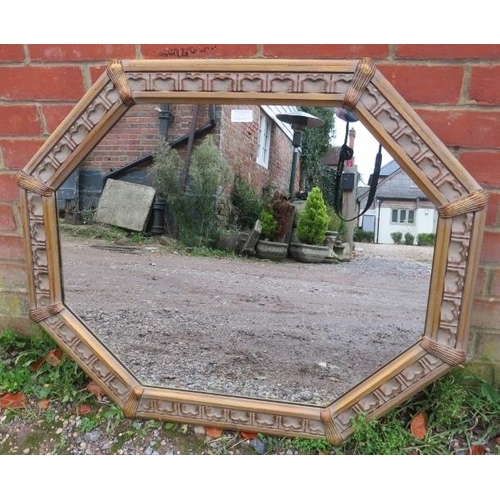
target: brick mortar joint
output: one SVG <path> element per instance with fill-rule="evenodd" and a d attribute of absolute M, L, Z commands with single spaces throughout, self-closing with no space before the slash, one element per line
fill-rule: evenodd
<path fill-rule="evenodd" d="M 3 294 L 7 293 L 12 295 L 13 294 L 19 295 L 26 296 L 27 292 L 27 288 L 25 287 L 20 287 L 22 288 L 17 287 L 9 288 L 4 287 L 0 287 L 0 292 Z"/>
<path fill-rule="evenodd" d="M 24 239 L 24 236 L 17 226 L 15 226 L 19 229 L 16 230 L 16 232 L 8 231 L 4 231 L 0 230 L 0 237 L 11 237 L 15 238 Z M 0 261 L 1 263 L 1 259 Z"/>
<path fill-rule="evenodd" d="M 473 307 L 475 303 L 488 304 L 490 303 L 493 304 L 500 304 L 500 298 L 491 297 L 481 298 L 474 297 L 473 303 Z"/>
<path fill-rule="evenodd" d="M 26 267 L 26 261 L 24 260 L 10 259 L 6 259 L 0 258 L 0 266 L 5 265 L 12 266 L 16 266 L 24 268 Z"/>

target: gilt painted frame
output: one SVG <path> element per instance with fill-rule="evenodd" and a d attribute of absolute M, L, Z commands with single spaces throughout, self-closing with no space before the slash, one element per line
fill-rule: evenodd
<path fill-rule="evenodd" d="M 473 291 L 485 218 L 486 194 L 445 146 L 376 68 L 370 59 L 323 61 L 285 60 L 155 60 L 111 61 L 106 70 L 18 175 L 26 246 L 29 289 L 30 317 L 42 326 L 61 347 L 105 392 L 131 418 L 149 418 L 280 435 L 326 439 L 333 444 L 341 444 L 352 432 L 351 418 L 362 412 L 369 418 L 378 418 L 465 360 Z M 351 110 L 433 203 L 439 214 L 425 326 L 420 340 L 338 399 L 323 407 L 148 386 L 141 383 L 65 304 L 58 230 L 56 191 L 131 106 L 138 103 L 182 103 L 256 104 L 274 103 L 324 105 Z"/>

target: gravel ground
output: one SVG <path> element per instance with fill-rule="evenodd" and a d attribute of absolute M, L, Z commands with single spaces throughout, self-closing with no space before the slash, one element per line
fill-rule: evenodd
<path fill-rule="evenodd" d="M 423 330 L 433 248 L 386 245 L 359 244 L 350 261 L 337 264 L 304 264 L 289 260 L 279 263 L 251 258 L 236 259 L 186 256 L 167 252 L 160 246 L 112 246 L 108 243 L 65 236 L 62 240 L 66 301 L 108 347 L 144 384 L 312 404 L 326 404 L 341 395 L 417 341 Z"/>
<path fill-rule="evenodd" d="M 222 259 L 190 257 L 165 253 L 160 247 L 106 248 L 105 243 L 63 237 L 64 267 L 67 297 L 90 324 L 94 320 L 97 333 L 143 380 L 155 383 L 214 391 L 219 383 L 224 391 L 267 397 L 267 393 L 293 401 L 318 401 L 332 397 L 332 388 L 351 386 L 395 354 L 395 349 L 407 347 L 419 337 L 425 314 L 425 303 L 433 249 L 359 244 L 351 261 L 340 264 L 305 265 L 289 261 L 279 264 L 251 259 Z M 324 453 L 319 443 L 164 422 L 123 419 L 105 395 L 95 390 L 92 408 L 70 403 L 31 401 L 26 409 L 13 412 L 0 408 L 0 455 L 252 455 L 256 454 L 295 455 Z M 206 369 L 212 366 L 214 378 Z"/>

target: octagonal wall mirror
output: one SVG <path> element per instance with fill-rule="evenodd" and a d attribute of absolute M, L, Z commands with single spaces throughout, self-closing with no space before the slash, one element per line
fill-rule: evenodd
<path fill-rule="evenodd" d="M 378 257 L 374 245 L 358 243 L 355 259 L 349 257 L 345 242 L 336 246 L 337 254 L 322 265 L 306 264 L 289 257 L 279 262 L 259 259 L 254 253 L 232 258 L 184 255 L 169 227 L 164 228 L 165 211 L 161 202 L 155 204 L 152 195 L 142 210 L 130 197 L 132 192 L 151 193 L 152 148 L 156 150 L 160 127 L 169 144 L 185 158 L 188 152 L 191 123 L 196 118 L 193 141 L 194 151 L 210 139 L 229 171 L 224 192 L 220 195 L 219 214 L 222 231 L 233 230 L 224 239 L 240 250 L 260 214 L 236 216 L 231 200 L 237 177 L 239 189 L 251 187 L 258 199 L 276 189 L 286 193 L 291 175 L 293 129 L 282 126 L 278 112 L 298 113 L 296 107 L 271 105 L 260 106 L 236 104 L 208 105 L 179 104 L 161 108 L 154 104 L 138 104 L 132 107 L 56 192 L 60 216 L 59 223 L 64 303 L 143 385 L 321 406 L 327 406 L 418 341 L 424 330 L 433 253 L 433 247 L 413 247 L 417 256 L 411 260 Z M 419 232 L 435 232 L 436 210 L 415 187 L 409 191 L 420 200 L 393 201 L 402 210 L 412 209 L 420 223 Z M 135 218 L 129 222 L 130 212 L 142 211 L 141 225 L 160 235 L 135 245 L 121 233 L 92 221 L 92 217 L 135 228 Z M 319 182 L 329 207 L 334 205 L 332 189 L 336 169 L 329 158 L 337 149 L 330 150 L 324 161 Z M 260 124 L 266 120 L 271 131 L 266 166 L 257 153 Z M 125 203 L 116 215 L 117 199 L 109 213 L 100 213 L 108 201 L 102 197 L 102 185 L 113 179 L 109 186 Z M 386 182 L 411 184 L 410 178 L 401 171 L 379 186 L 383 195 Z M 335 109 L 318 106 L 306 109 L 325 117 L 334 115 Z M 406 256 L 410 247 L 385 246 Z M 109 231 L 115 241 L 98 238 L 102 229 Z M 408 228 L 397 219 L 391 230 Z M 169 119 L 168 130 L 161 127 L 166 111 Z M 308 144 L 307 136 L 301 156 L 306 157 Z M 357 151 L 367 147 L 362 141 L 354 146 Z M 160 214 L 151 216 L 151 203 Z M 299 206 L 305 205 L 303 199 L 293 201 Z M 131 232 L 140 241 L 141 234 Z M 128 197 L 121 189 L 130 190 Z"/>
<path fill-rule="evenodd" d="M 377 70 L 370 59 L 356 61 L 251 60 L 113 61 L 102 75 L 19 175 L 27 250 L 30 288 L 30 314 L 130 417 L 153 418 L 274 434 L 308 437 L 326 437 L 331 443 L 340 443 L 352 432 L 351 418 L 362 412 L 370 418 L 377 418 L 415 393 L 465 359 L 472 294 L 485 216 L 486 194 L 412 109 Z M 138 365 L 109 342 L 98 324 L 87 326 L 77 297 L 66 286 L 61 270 L 66 253 L 59 239 L 57 191 L 133 105 L 153 104 L 231 105 L 309 105 L 342 108 L 352 112 L 383 146 L 438 211 L 436 240 L 422 329 L 401 351 L 392 353 L 368 374 L 354 373 L 354 378 L 337 394 L 336 380 L 326 381 L 324 396 L 299 398 L 281 395 L 277 381 L 268 394 L 260 394 L 236 384 L 226 392 L 215 386 L 203 391 L 185 379 L 178 387 L 166 374 L 161 382 L 145 371 L 141 360 Z M 168 264 L 165 273 L 182 272 L 183 263 L 176 261 Z M 294 389 L 293 394 L 315 392 L 315 387 Z M 238 343 L 238 326 L 230 326 L 235 339 Z M 197 341 L 191 348 L 203 349 L 203 342 Z M 297 364 L 304 344 L 298 343 Z M 310 327 L 305 328 L 302 338 L 310 334 Z M 326 346 L 324 356 L 332 354 Z M 167 346 L 155 346 L 162 352 Z M 134 304 L 140 298 L 133 294 Z"/>

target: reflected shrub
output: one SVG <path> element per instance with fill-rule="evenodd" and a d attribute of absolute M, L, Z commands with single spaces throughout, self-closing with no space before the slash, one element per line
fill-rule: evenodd
<path fill-rule="evenodd" d="M 415 237 L 412 233 L 408 232 L 406 232 L 404 236 L 405 244 L 408 245 L 413 245 L 414 243 Z"/>
<path fill-rule="evenodd" d="M 417 245 L 420 246 L 434 246 L 435 242 L 435 234 L 433 233 L 419 233 L 417 236 Z"/>
<path fill-rule="evenodd" d="M 361 228 L 359 227 L 355 227 L 354 230 L 353 236 L 353 240 L 357 242 L 361 242 L 372 243 L 374 240 L 374 232 L 372 231 L 365 231 Z"/>

